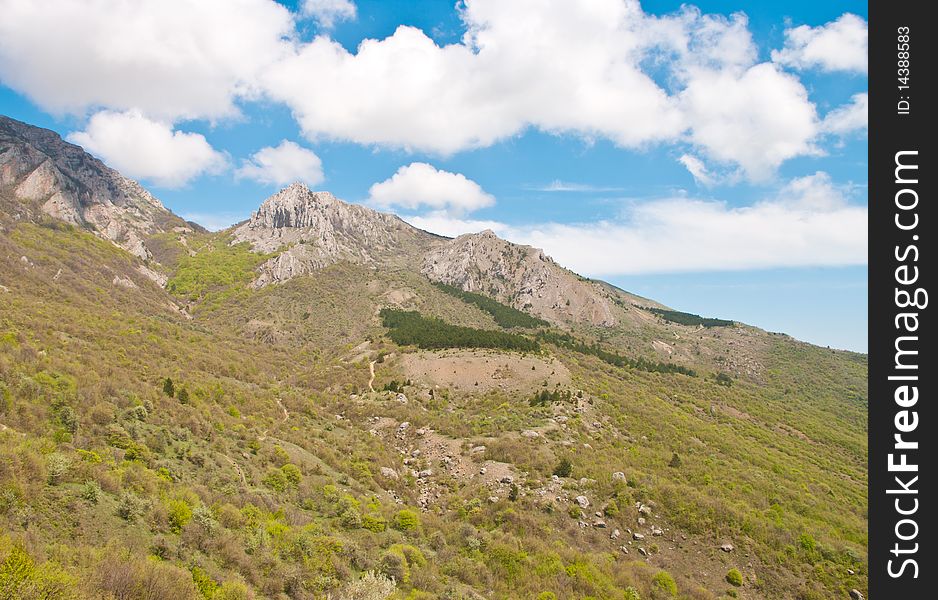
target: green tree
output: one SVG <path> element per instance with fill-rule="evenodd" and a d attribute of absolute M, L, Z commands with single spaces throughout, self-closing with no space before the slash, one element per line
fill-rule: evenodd
<path fill-rule="evenodd" d="M 163 385 L 162 389 L 164 394 L 169 397 L 174 397 L 175 393 L 175 388 L 173 380 L 168 377 L 163 381 Z"/>

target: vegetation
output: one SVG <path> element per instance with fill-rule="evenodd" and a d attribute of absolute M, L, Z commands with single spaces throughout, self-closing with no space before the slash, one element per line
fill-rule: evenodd
<path fill-rule="evenodd" d="M 442 283 L 433 283 L 437 288 L 446 293 L 476 306 L 493 317 L 497 324 L 502 327 L 509 328 L 517 327 L 522 328 L 535 328 L 548 325 L 547 322 L 522 311 L 503 304 L 487 296 L 471 292 L 464 291 L 458 288 Z"/>
<path fill-rule="evenodd" d="M 418 273 L 381 272 L 342 264 L 281 286 L 252 290 L 247 285 L 254 258 L 245 256 L 237 277 L 202 277 L 195 273 L 244 250 L 221 245 L 223 234 L 191 236 L 192 257 L 181 251 L 170 280 L 205 283 L 171 295 L 138 273 L 136 260 L 111 244 L 73 228 L 4 220 L 0 210 L 0 598 L 92 600 L 101 598 L 715 598 L 736 591 L 727 571 L 732 556 L 751 561 L 740 594 L 752 598 L 842 598 L 853 587 L 866 593 L 867 358 L 760 334 L 753 375 L 721 364 L 733 387 L 675 369 L 637 367 L 624 358 L 663 336 L 661 323 L 601 336 L 579 326 L 567 332 L 544 328 L 536 339 L 497 329 L 491 314 L 433 287 Z M 476 349 L 480 335 L 498 334 L 533 345 L 564 383 L 517 385 L 509 372 L 477 385 L 434 384 L 407 368 L 413 344 L 386 340 L 382 319 L 373 319 L 389 290 L 414 289 L 420 311 L 403 318 L 445 340 L 452 326 Z M 639 516 L 666 530 L 642 545 L 654 558 L 644 557 L 610 532 L 636 530 Z M 374 390 L 407 388 L 407 404 L 386 391 L 369 391 L 369 365 L 374 361 Z M 497 344 L 473 353 L 480 361 L 505 357 Z M 724 555 L 713 540 L 732 540 L 739 555 Z M 443 459 L 450 456 L 467 475 L 454 476 Z M 730 348 L 718 337 L 704 339 L 720 351 Z M 695 336 L 729 335 L 732 331 L 694 331 Z M 191 319 L 174 307 L 191 303 Z M 597 511 L 608 527 L 591 527 Z M 137 287 L 113 285 L 116 274 Z M 590 504 L 585 510 L 573 501 L 582 494 Z"/>
<path fill-rule="evenodd" d="M 602 348 L 596 343 L 590 344 L 577 339 L 570 334 L 547 330 L 539 331 L 537 337 L 541 341 L 584 354 L 592 355 L 607 363 L 620 367 L 625 367 L 649 372 L 668 373 L 677 373 L 693 377 L 697 376 L 695 370 L 677 364 L 652 361 L 641 358 L 635 359 L 620 355 L 618 352 L 611 352 Z"/>
<path fill-rule="evenodd" d="M 520 335 L 491 330 L 485 330 L 449 324 L 441 319 L 423 316 L 418 312 L 383 308 L 380 313 L 383 325 L 389 329 L 388 337 L 397 344 L 406 346 L 411 345 L 426 349 L 459 348 L 488 348 L 529 352 L 537 351 L 539 347 L 535 341 Z"/>
<path fill-rule="evenodd" d="M 651 308 L 645 308 L 643 309 L 655 314 L 670 322 L 694 327 L 701 326 L 707 328 L 732 326 L 736 323 L 730 320 L 726 320 L 714 318 L 706 318 L 695 314 L 665 309 Z"/>

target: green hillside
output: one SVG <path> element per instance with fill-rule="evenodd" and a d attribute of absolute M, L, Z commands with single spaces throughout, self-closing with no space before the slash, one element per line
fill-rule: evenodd
<path fill-rule="evenodd" d="M 539 337 L 502 332 L 504 308 L 434 286 L 417 274 L 338 264 L 311 276 L 254 291 L 247 286 L 260 257 L 227 242 L 223 234 L 192 234 L 186 252 L 173 252 L 173 235 L 163 241 L 170 278 L 165 290 L 139 273 L 137 259 L 86 232 L 49 222 L 42 225 L 3 219 L 0 240 L 0 546 L 0 598 L 384 598 L 654 598 L 844 598 L 850 588 L 866 589 L 866 358 L 759 333 L 758 375 L 735 375 L 731 386 L 717 384 L 713 360 L 687 366 L 694 372 L 645 368 L 656 357 L 638 348 L 661 330 L 623 329 L 603 340 L 587 327 L 569 333 L 545 328 Z M 422 351 L 395 331 L 428 336 L 427 321 L 446 336 L 461 331 L 460 350 Z M 437 365 L 470 356 L 480 370 L 450 374 Z M 490 339 L 528 341 L 507 351 Z M 393 379 L 405 398 L 378 390 Z M 440 384 L 441 378 L 459 376 L 469 383 Z M 502 365 L 489 375 L 485 362 Z"/>

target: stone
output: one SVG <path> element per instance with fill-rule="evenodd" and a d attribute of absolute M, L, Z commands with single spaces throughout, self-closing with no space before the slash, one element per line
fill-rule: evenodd
<path fill-rule="evenodd" d="M 521 432 L 521 436 L 527 438 L 535 438 L 539 437 L 539 433 L 537 431 L 531 430 L 526 430 Z"/>
<path fill-rule="evenodd" d="M 613 473 L 612 474 L 612 479 L 616 481 L 625 481 L 626 479 L 624 472 L 615 472 Z"/>
<path fill-rule="evenodd" d="M 575 498 L 575 502 L 578 506 L 582 508 L 586 508 L 590 506 L 590 502 L 586 496 L 580 495 Z"/>
<path fill-rule="evenodd" d="M 851 599 L 854 600 L 864 600 L 864 597 L 860 591 L 856 589 L 851 589 L 849 593 Z"/>
<path fill-rule="evenodd" d="M 645 540 L 645 536 L 640 533 L 636 532 L 634 533 L 633 534 L 633 539 L 637 541 Z"/>
<path fill-rule="evenodd" d="M 732 543 L 725 543 L 720 546 L 720 549 L 724 552 L 728 553 L 732 552 L 735 549 Z"/>
<path fill-rule="evenodd" d="M 391 479 L 397 480 L 399 477 L 397 473 L 394 469 L 387 467 L 381 467 L 380 470 L 381 475 L 386 478 Z"/>

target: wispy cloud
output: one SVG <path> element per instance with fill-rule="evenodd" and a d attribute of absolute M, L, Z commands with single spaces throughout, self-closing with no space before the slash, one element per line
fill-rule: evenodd
<path fill-rule="evenodd" d="M 622 191 L 626 188 L 615 186 L 603 186 L 583 183 L 567 182 L 560 180 L 555 180 L 545 185 L 531 186 L 524 188 L 530 191 L 549 192 L 577 192 L 582 193 L 597 192 L 615 192 Z"/>

